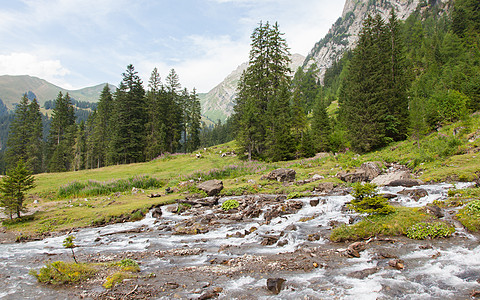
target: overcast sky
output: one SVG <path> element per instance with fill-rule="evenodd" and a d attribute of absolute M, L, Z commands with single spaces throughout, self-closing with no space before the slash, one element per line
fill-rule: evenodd
<path fill-rule="evenodd" d="M 118 85 L 128 64 L 133 64 L 146 85 L 152 69 L 157 66 L 163 81 L 172 67 L 179 75 L 181 84 L 191 90 L 195 87 L 198 92 L 207 92 L 219 83 L 242 62 L 248 61 L 251 33 L 260 21 L 278 22 L 292 52 L 307 55 L 316 42 L 322 38 L 342 12 L 344 1 L 340 0 L 0 0 L 0 75 L 29 75 L 36 76 L 68 89 L 76 89 L 107 82 Z"/>

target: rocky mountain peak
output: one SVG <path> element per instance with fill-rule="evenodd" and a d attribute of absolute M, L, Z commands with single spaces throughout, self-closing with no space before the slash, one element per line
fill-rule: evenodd
<path fill-rule="evenodd" d="M 342 15 L 335 23 L 324 38 L 317 42 L 307 57 L 304 63 L 304 67 L 308 68 L 311 64 L 316 63 L 320 71 L 319 78 L 323 80 L 326 69 L 332 66 L 333 62 L 339 60 L 345 52 L 355 47 L 363 21 L 368 14 L 374 14 L 378 13 L 386 18 L 393 6 L 399 18 L 403 20 L 407 18 L 416 10 L 421 0 L 346 0 Z M 432 2 L 443 2 L 441 0 Z"/>

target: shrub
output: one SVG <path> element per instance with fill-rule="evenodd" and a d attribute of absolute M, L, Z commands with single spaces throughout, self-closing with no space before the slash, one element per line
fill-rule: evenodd
<path fill-rule="evenodd" d="M 239 202 L 237 200 L 233 199 L 229 199 L 222 203 L 222 208 L 224 211 L 228 211 L 232 209 L 238 208 L 239 206 Z"/>
<path fill-rule="evenodd" d="M 104 284 L 103 283 L 103 287 L 107 289 L 111 289 L 113 287 L 117 284 L 123 282 L 124 279 L 130 278 L 130 275 L 123 272 L 117 272 L 113 274 L 109 276 L 108 276 Z"/>
<path fill-rule="evenodd" d="M 38 273 L 34 270 L 30 270 L 29 274 L 37 278 L 39 282 L 50 284 L 66 284 L 73 283 L 85 280 L 92 277 L 95 274 L 96 270 L 95 268 L 87 264 L 70 262 L 56 261 L 57 262 L 47 263 L 46 266 L 41 268 Z"/>
<path fill-rule="evenodd" d="M 407 231 L 407 237 L 412 239 L 423 240 L 429 238 L 446 237 L 450 236 L 455 232 L 455 228 L 445 223 L 441 222 L 427 223 L 429 222 L 422 222 L 414 225 L 410 227 Z"/>
<path fill-rule="evenodd" d="M 377 194 L 375 185 L 370 183 L 363 184 L 357 183 L 353 186 L 354 189 L 352 195 L 355 199 L 351 201 L 351 205 L 350 203 L 348 207 L 360 213 L 366 213 L 371 215 L 376 214 L 386 215 L 391 213 L 395 211 L 395 210 L 392 206 L 388 204 L 387 199 Z"/>

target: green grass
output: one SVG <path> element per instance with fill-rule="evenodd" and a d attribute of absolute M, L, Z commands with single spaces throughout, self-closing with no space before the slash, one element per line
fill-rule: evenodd
<path fill-rule="evenodd" d="M 199 193 L 196 187 L 198 180 L 221 179 L 225 185 L 220 195 L 238 195 L 264 193 L 268 194 L 307 195 L 321 182 L 331 182 L 343 184 L 335 175 L 340 172 L 353 171 L 363 163 L 369 161 L 395 162 L 411 165 L 423 181 L 429 182 L 450 181 L 474 181 L 480 173 L 480 139 L 473 138 L 480 132 L 480 115 L 473 115 L 470 120 L 449 125 L 417 142 L 413 140 L 395 143 L 381 150 L 363 155 L 358 155 L 350 151 L 324 157 L 302 159 L 286 162 L 269 163 L 263 162 L 245 162 L 234 156 L 221 157 L 222 153 L 229 152 L 237 148 L 234 142 L 216 146 L 190 154 L 165 155 L 153 161 L 135 164 L 110 166 L 98 169 L 61 173 L 35 174 L 36 188 L 32 190 L 26 202 L 28 210 L 38 210 L 31 217 L 18 221 L 4 222 L 3 226 L 24 236 L 36 235 L 51 231 L 66 230 L 77 227 L 96 226 L 118 221 L 133 220 L 143 217 L 142 213 L 152 206 L 170 203 L 189 194 Z M 324 180 L 301 185 L 285 185 L 278 182 L 261 180 L 262 175 L 268 174 L 272 170 L 281 167 L 292 168 L 297 172 L 296 180 L 310 179 L 315 174 L 325 176 Z M 143 187 L 136 184 L 126 184 L 134 178 L 146 178 L 147 174 L 149 179 L 154 179 L 156 183 Z M 167 186 L 178 192 L 157 198 L 148 198 L 146 194 L 163 192 Z M 461 201 L 451 200 L 459 203 L 466 202 L 475 197 L 480 197 L 478 190 L 475 195 L 462 195 Z M 133 194 L 131 190 L 133 186 L 142 189 L 146 192 Z M 453 130 L 460 127 L 466 127 L 460 133 L 453 137 Z M 384 234 L 389 230 L 376 230 Z M 200 153 L 202 158 L 196 158 L 196 153 Z M 359 233 L 358 237 L 368 235 Z M 39 203 L 32 203 L 35 198 Z"/>
<path fill-rule="evenodd" d="M 465 207 L 460 210 L 456 217 L 462 224 L 464 226 L 470 231 L 473 232 L 479 232 L 480 230 L 480 200 L 471 200 Z"/>
<path fill-rule="evenodd" d="M 425 214 L 425 212 L 420 209 L 416 208 L 396 207 L 394 213 L 387 215 L 374 215 L 366 217 L 361 221 L 353 225 L 343 225 L 332 230 L 330 240 L 336 242 L 361 240 L 380 235 L 387 236 L 391 236 L 406 235 L 408 228 L 415 224 L 428 220 L 430 217 Z"/>

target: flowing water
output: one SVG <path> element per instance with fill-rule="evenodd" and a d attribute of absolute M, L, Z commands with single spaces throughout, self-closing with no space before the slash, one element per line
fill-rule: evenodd
<path fill-rule="evenodd" d="M 348 223 L 358 219 L 358 215 L 341 208 L 353 198 L 341 195 L 296 199 L 304 204 L 296 213 L 281 215 L 265 223 L 264 214 L 268 207 L 256 218 L 237 221 L 220 221 L 207 232 L 194 235 L 173 235 L 172 230 L 176 224 L 187 221 L 191 216 L 171 213 L 168 207 L 163 207 L 163 216 L 157 220 L 150 215 L 141 221 L 111 225 L 99 228 L 82 229 L 75 232 L 77 248 L 76 253 L 80 258 L 97 257 L 105 260 L 130 254 L 138 260 L 143 274 L 157 274 L 150 284 L 163 285 L 174 280 L 181 287 L 161 291 L 156 298 L 163 299 L 179 298 L 186 299 L 198 299 L 204 286 L 217 286 L 224 289 L 217 297 L 224 299 L 468 299 L 473 290 L 480 290 L 480 248 L 478 236 L 472 235 L 459 228 L 452 238 L 426 241 L 415 241 L 404 238 L 373 240 L 359 258 L 349 258 L 341 253 L 348 244 L 335 244 L 328 241 L 328 235 L 332 222 Z M 27 274 L 30 269 L 39 269 L 47 260 L 69 260 L 70 250 L 62 248 L 63 235 L 32 242 L 0 245 L 0 299 L 78 299 L 69 289 L 57 289 L 37 283 L 35 278 Z M 438 199 L 444 199 L 448 190 L 453 185 L 441 184 L 410 188 L 398 187 L 382 188 L 381 193 L 399 194 L 395 201 L 405 206 L 419 207 Z M 281 277 L 286 279 L 283 289 L 277 296 L 265 288 L 268 277 Z M 384 251 L 404 261 L 405 269 L 399 270 L 389 267 Z M 404 192 L 420 188 L 426 190 L 429 194 L 415 201 Z M 201 210 L 203 216 L 218 214 L 218 207 Z M 261 245 L 265 238 L 272 236 L 280 242 L 272 245 Z M 311 199 L 319 199 L 319 205 L 311 206 Z M 137 228 L 142 228 L 141 232 L 127 232 Z M 312 262 L 318 263 L 319 267 L 311 267 Z M 312 233 L 319 233 L 316 238 L 311 238 Z M 467 187 L 458 184 L 456 188 Z"/>

